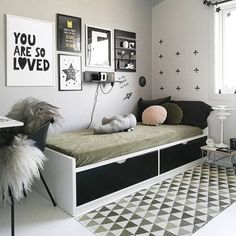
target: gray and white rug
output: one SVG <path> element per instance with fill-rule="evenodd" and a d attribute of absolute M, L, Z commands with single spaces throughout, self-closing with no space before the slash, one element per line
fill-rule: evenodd
<path fill-rule="evenodd" d="M 128 236 L 133 235 L 148 236 L 162 236 L 191 235 L 213 218 L 230 205 L 236 201 L 236 178 L 234 169 L 222 167 L 216 165 L 204 164 L 184 172 L 133 194 L 92 211 L 76 219 L 96 235 L 103 236 Z"/>

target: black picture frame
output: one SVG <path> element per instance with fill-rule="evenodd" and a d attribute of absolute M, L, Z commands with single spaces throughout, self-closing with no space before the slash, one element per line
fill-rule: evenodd
<path fill-rule="evenodd" d="M 110 29 L 100 28 L 88 25 L 86 25 L 86 66 L 93 67 L 101 67 L 110 68 L 111 66 L 111 36 L 112 32 Z"/>
<path fill-rule="evenodd" d="M 60 54 L 58 54 L 58 63 L 59 87 L 59 91 L 82 91 L 82 57 L 78 55 Z"/>
<path fill-rule="evenodd" d="M 78 17 L 61 14 L 57 14 L 57 51 L 73 52 L 77 53 L 81 52 L 81 41 L 82 37 L 81 36 L 82 19 Z"/>

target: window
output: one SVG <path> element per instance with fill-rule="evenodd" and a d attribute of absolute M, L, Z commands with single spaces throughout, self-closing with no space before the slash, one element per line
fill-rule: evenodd
<path fill-rule="evenodd" d="M 221 11 L 215 13 L 215 85 L 214 92 L 224 94 L 232 94 L 236 93 L 236 3 L 232 4 L 233 3 L 225 5 L 221 5 Z"/>

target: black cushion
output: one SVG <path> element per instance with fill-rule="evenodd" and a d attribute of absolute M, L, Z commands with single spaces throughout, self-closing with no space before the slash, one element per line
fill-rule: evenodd
<path fill-rule="evenodd" d="M 199 127 L 203 129 L 207 127 L 207 119 L 211 111 L 212 111 L 211 106 L 201 101 L 170 101 L 180 106 L 182 108 L 183 112 L 183 118 L 180 124 L 187 125 L 195 126 Z"/>
<path fill-rule="evenodd" d="M 141 98 L 139 99 L 138 104 L 137 121 L 140 122 L 142 121 L 142 114 L 145 109 L 151 106 L 156 105 L 161 105 L 161 104 L 170 102 L 171 97 L 169 96 L 170 97 L 166 97 L 153 100 L 144 100 Z"/>
<path fill-rule="evenodd" d="M 167 111 L 167 117 L 164 123 L 170 125 L 177 125 L 181 123 L 183 116 L 183 111 L 180 106 L 174 103 L 165 103 L 160 106 L 163 106 Z"/>

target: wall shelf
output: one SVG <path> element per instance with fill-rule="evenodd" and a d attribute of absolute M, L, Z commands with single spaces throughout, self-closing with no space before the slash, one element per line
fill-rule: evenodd
<path fill-rule="evenodd" d="M 120 39 L 131 41 L 136 41 L 136 39 L 128 37 L 125 37 L 119 36 L 115 38 Z"/>
<path fill-rule="evenodd" d="M 115 61 L 115 71 L 137 72 L 136 71 L 136 33 L 120 30 L 115 29 L 114 31 L 114 35 Z"/>
<path fill-rule="evenodd" d="M 116 50 L 120 50 L 129 51 L 136 51 L 136 49 L 134 48 L 127 48 L 121 47 L 117 47 Z"/>

